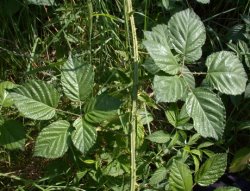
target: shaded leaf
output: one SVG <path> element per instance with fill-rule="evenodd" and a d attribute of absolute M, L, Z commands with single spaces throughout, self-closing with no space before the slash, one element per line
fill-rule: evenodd
<path fill-rule="evenodd" d="M 56 108 L 58 104 L 59 100 L 59 95 L 57 91 L 53 86 L 46 83 L 42 81 L 36 81 L 32 80 L 30 82 L 11 90 L 10 96 L 14 101 L 15 104 L 18 109 L 25 117 L 37 120 L 47 120 L 52 118 L 55 114 Z"/>
<path fill-rule="evenodd" d="M 250 98 L 250 83 L 248 83 L 246 87 L 244 97 L 246 98 Z"/>
<path fill-rule="evenodd" d="M 228 186 L 225 187 L 220 187 L 215 189 L 214 191 L 240 191 L 242 190 L 236 187 Z"/>
<path fill-rule="evenodd" d="M 214 183 L 215 182 L 223 175 L 226 169 L 227 163 L 227 154 L 223 153 L 219 154 L 216 154 L 211 157 L 212 158 L 207 159 L 205 163 L 201 166 L 199 170 L 195 175 L 195 182 L 202 186 L 207 186 Z"/>
<path fill-rule="evenodd" d="M 228 94 L 235 95 L 243 93 L 245 91 L 247 79 L 243 66 L 237 56 L 232 53 L 233 52 L 223 51 L 219 51 L 221 52 L 214 53 L 208 57 L 206 61 L 206 65 L 208 68 L 206 79 L 208 83 L 214 87 L 217 90 L 223 93 Z"/>
<path fill-rule="evenodd" d="M 22 124 L 14 120 L 9 120 L 5 121 L 2 121 L 0 124 L 0 145 L 4 146 L 5 148 L 13 150 L 14 149 L 19 149 L 24 150 L 25 144 L 25 139 L 26 137 L 24 128 Z"/>
<path fill-rule="evenodd" d="M 147 57 L 145 61 L 142 65 L 146 70 L 152 74 L 155 74 L 160 71 L 160 68 L 155 64 L 154 60 L 150 57 L 148 59 Z"/>
<path fill-rule="evenodd" d="M 72 133 L 72 137 L 71 135 L 72 141 L 73 143 L 76 148 L 84 154 L 93 146 L 96 140 L 97 135 L 96 130 L 94 127 L 81 118 L 79 118 L 74 121 L 73 125 L 75 128 L 75 129 Z"/>
<path fill-rule="evenodd" d="M 85 107 L 85 111 L 84 120 L 85 120 L 90 123 L 98 123 L 102 122 L 106 120 L 110 120 L 116 116 L 117 116 L 117 111 L 119 108 L 121 104 L 120 100 L 117 99 L 106 94 L 102 94 L 92 99 L 87 103 Z"/>
<path fill-rule="evenodd" d="M 216 94 L 211 91 L 207 89 L 201 88 L 197 88 L 190 92 L 189 94 L 186 101 L 186 107 L 188 115 L 193 118 L 194 123 L 194 127 L 198 133 L 199 133 L 204 137 L 211 137 L 215 139 L 220 139 L 222 136 L 224 131 L 225 123 L 225 109 L 223 104 L 221 100 Z"/>
<path fill-rule="evenodd" d="M 229 170 L 234 173 L 237 172 L 239 172 L 247 168 L 247 166 L 250 162 L 250 147 L 244 147 L 237 151 L 234 157 L 232 162 L 231 162 Z"/>
<path fill-rule="evenodd" d="M 56 158 L 60 157 L 64 155 L 68 149 L 69 128 L 70 126 L 69 122 L 68 122 L 64 120 L 59 120 L 52 123 L 46 127 L 40 132 L 38 137 L 36 141 L 35 150 L 35 151 L 34 155 L 49 158 Z"/>

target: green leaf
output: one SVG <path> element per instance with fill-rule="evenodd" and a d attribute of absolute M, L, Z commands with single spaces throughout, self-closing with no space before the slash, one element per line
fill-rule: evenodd
<path fill-rule="evenodd" d="M 156 75 L 154 78 L 153 85 L 153 87 L 157 102 L 175 102 L 182 98 L 185 94 L 186 92 L 186 88 L 185 83 L 182 77 L 178 76 L 160 76 Z"/>
<path fill-rule="evenodd" d="M 235 95 L 243 93 L 245 91 L 247 79 L 243 66 L 237 56 L 232 53 L 233 52 L 223 51 L 219 51 L 221 52 L 214 53 L 208 57 L 206 61 L 206 65 L 208 68 L 206 79 L 208 83 L 214 87 L 217 90 L 223 93 L 228 94 Z"/>
<path fill-rule="evenodd" d="M 195 87 L 195 79 L 191 71 L 185 66 L 181 68 L 183 69 L 181 70 L 183 78 L 185 82 L 185 85 L 187 89 L 194 89 Z"/>
<path fill-rule="evenodd" d="M 165 167 L 161 167 L 157 169 L 153 174 L 149 181 L 150 184 L 153 185 L 157 184 L 164 180 L 166 178 L 168 171 Z"/>
<path fill-rule="evenodd" d="M 85 120 L 90 123 L 100 123 L 106 120 L 110 120 L 117 116 L 117 111 L 119 108 L 121 104 L 120 100 L 117 99 L 106 94 L 103 94 L 91 99 L 89 103 L 85 105 L 85 111 L 84 120 Z"/>
<path fill-rule="evenodd" d="M 158 130 L 160 131 L 157 131 L 147 136 L 146 139 L 147 139 L 153 142 L 158 143 L 165 143 L 169 141 L 171 137 L 170 136 L 170 135 L 165 133 L 163 130 Z"/>
<path fill-rule="evenodd" d="M 10 96 L 8 91 L 5 90 L 8 89 L 12 89 L 17 86 L 18 85 L 16 85 L 9 81 L 4 81 L 6 82 L 1 82 L 0 85 L 0 105 L 2 105 L 4 107 L 9 107 L 13 105 L 13 101 Z"/>
<path fill-rule="evenodd" d="M 39 156 L 47 158 L 56 158 L 60 157 L 64 155 L 68 149 L 69 129 L 70 125 L 68 121 L 63 120 L 59 120 L 52 123 L 43 129 L 40 133 L 36 141 L 35 147 L 35 151 L 34 156 Z"/>
<path fill-rule="evenodd" d="M 193 160 L 194 162 L 195 168 L 195 172 L 197 172 L 198 171 L 200 166 L 200 162 L 198 158 L 194 155 L 192 155 Z"/>
<path fill-rule="evenodd" d="M 62 72 L 61 81 L 65 95 L 70 99 L 73 101 L 84 101 L 92 92 L 93 87 L 94 83 L 94 75 L 93 66 L 89 64 L 87 64 L 83 57 L 73 57 L 70 55 L 65 63 L 62 68 Z"/>
<path fill-rule="evenodd" d="M 8 120 L 0 123 L 0 145 L 4 146 L 5 148 L 13 150 L 14 149 L 19 149 L 24 150 L 25 144 L 25 132 L 24 128 L 22 124 L 14 120 Z"/>
<path fill-rule="evenodd" d="M 91 125 L 81 118 L 79 118 L 74 121 L 73 125 L 75 128 L 75 129 L 72 134 L 71 139 L 72 137 L 72 141 L 75 147 L 84 154 L 93 146 L 96 140 L 97 136 L 96 129 Z"/>
<path fill-rule="evenodd" d="M 170 9 L 169 8 L 170 3 L 169 0 L 162 0 L 162 3 L 166 10 Z"/>
<path fill-rule="evenodd" d="M 192 191 L 193 182 L 192 179 L 192 173 L 187 165 L 182 162 L 174 160 L 172 165 L 171 168 L 169 181 L 171 190 L 174 191 Z"/>
<path fill-rule="evenodd" d="M 246 98 L 250 98 L 250 83 L 248 83 L 246 87 L 244 97 Z"/>
<path fill-rule="evenodd" d="M 37 120 L 47 120 L 52 118 L 55 114 L 56 108 L 58 104 L 59 100 L 59 95 L 56 89 L 51 85 L 44 83 L 46 82 L 40 81 L 36 81 L 32 80 L 32 81 L 16 88 L 12 90 L 9 91 L 11 91 L 10 95 L 19 111 L 26 117 L 29 118 Z"/>
<path fill-rule="evenodd" d="M 201 88 L 197 88 L 190 92 L 186 100 L 186 109 L 189 116 L 193 118 L 194 123 L 194 127 L 198 133 L 199 133 L 204 137 L 211 137 L 218 140 L 222 137 L 224 131 L 225 123 L 225 109 L 223 103 L 219 97 L 214 93 L 211 91 L 207 89 Z"/>
<path fill-rule="evenodd" d="M 170 45 L 169 40 L 168 29 L 166 25 L 156 25 L 158 26 L 154 27 L 152 32 L 149 32 L 147 30 L 144 34 L 146 38 L 143 42 L 147 50 L 157 66 L 163 71 L 170 74 L 177 74 L 179 71 L 181 67 L 178 63 L 175 57 L 172 53 L 169 46 Z"/>
<path fill-rule="evenodd" d="M 221 154 L 216 154 L 214 155 L 210 158 L 201 166 L 199 170 L 195 175 L 195 182 L 202 186 L 207 186 L 214 183 L 215 182 L 223 175 L 226 169 L 227 163 L 227 154 L 223 153 L 219 153 Z"/>
<path fill-rule="evenodd" d="M 173 103 L 174 104 L 170 104 L 170 105 L 166 111 L 165 110 L 165 114 L 169 123 L 173 126 L 176 127 L 177 125 L 179 112 L 179 108 L 178 108 L 177 104 Z"/>
<path fill-rule="evenodd" d="M 47 6 L 51 6 L 55 4 L 55 0 L 28 0 L 26 1 L 30 4 L 38 5 L 42 6 L 40 5 Z"/>
<path fill-rule="evenodd" d="M 215 144 L 213 142 L 209 142 L 208 141 L 201 143 L 197 148 L 199 149 L 209 147 Z"/>
<path fill-rule="evenodd" d="M 155 64 L 154 60 L 150 57 L 148 59 L 147 57 L 145 61 L 142 65 L 149 73 L 154 74 L 158 73 L 160 70 L 160 68 Z"/>
<path fill-rule="evenodd" d="M 138 149 L 143 145 L 145 133 L 144 126 L 139 122 L 138 126 L 137 124 L 136 139 L 136 148 Z"/>
<path fill-rule="evenodd" d="M 245 147 L 243 148 L 242 148 L 238 151 L 236 153 L 233 159 L 233 161 L 232 161 L 229 169 L 231 173 L 239 172 L 247 168 L 248 163 L 249 165 L 250 157 L 250 147 Z"/>
<path fill-rule="evenodd" d="M 214 191 L 240 191 L 242 190 L 236 187 L 228 186 L 225 187 L 220 187 L 215 189 Z"/>
<path fill-rule="evenodd" d="M 210 0 L 196 0 L 196 1 L 201 3 L 204 4 L 209 4 L 210 2 Z"/>
<path fill-rule="evenodd" d="M 168 25 L 170 32 L 170 36 L 172 40 L 173 46 L 177 53 L 181 54 L 185 59 L 186 61 L 191 62 L 198 60 L 201 57 L 202 53 L 201 47 L 204 45 L 206 37 L 205 29 L 204 25 L 198 16 L 194 12 L 194 11 L 190 9 L 185 10 L 177 13 L 172 16 L 168 24 Z"/>
<path fill-rule="evenodd" d="M 112 162 L 108 164 L 106 168 L 103 170 L 103 174 L 106 175 L 113 177 L 115 177 L 123 175 L 125 171 L 124 170 L 122 167 L 121 163 L 117 160 L 113 160 Z"/>
<path fill-rule="evenodd" d="M 146 111 L 143 109 L 139 110 L 138 111 L 138 123 L 139 121 L 142 125 L 146 125 L 153 121 L 153 117 L 151 113 L 147 111 Z"/>

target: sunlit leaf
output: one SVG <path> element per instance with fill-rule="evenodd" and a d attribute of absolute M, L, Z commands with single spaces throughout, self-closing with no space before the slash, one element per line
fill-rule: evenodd
<path fill-rule="evenodd" d="M 50 6 L 55 4 L 55 0 L 27 0 L 28 3 L 31 4 L 37 5 Z"/>
<path fill-rule="evenodd" d="M 170 31 L 170 35 L 172 40 L 173 46 L 177 53 L 181 54 L 185 59 L 186 61 L 191 62 L 198 60 L 201 57 L 202 53 L 201 47 L 204 45 L 206 37 L 205 29 L 204 25 L 200 19 L 198 15 L 195 14 L 193 10 L 189 9 L 185 10 L 177 13 L 172 16 L 168 24 L 169 29 Z"/>
<path fill-rule="evenodd" d="M 94 84 L 94 75 L 93 66 L 89 64 L 88 65 L 84 59 L 85 58 L 73 56 L 70 55 L 65 63 L 62 68 L 62 73 L 61 80 L 64 92 L 67 97 L 73 101 L 83 101 L 92 93 L 92 89 Z"/>
<path fill-rule="evenodd" d="M 57 105 L 58 105 L 59 99 L 59 94 L 55 88 L 53 86 L 42 81 L 37 81 L 33 80 L 23 85 L 11 90 L 10 96 L 13 99 L 15 104 L 18 109 L 25 117 L 37 120 L 47 120 L 52 118 L 55 114 Z"/>
<path fill-rule="evenodd" d="M 188 115 L 193 118 L 194 123 L 194 127 L 198 133 L 199 133 L 204 137 L 211 137 L 215 139 L 220 139 L 222 136 L 224 131 L 225 123 L 225 109 L 223 103 L 219 97 L 214 93 L 211 91 L 207 89 L 201 88 L 197 88 L 192 91 L 189 94 L 186 100 L 186 107 Z"/>
<path fill-rule="evenodd" d="M 213 54 L 208 57 L 206 61 L 206 65 L 208 68 L 206 79 L 208 83 L 221 92 L 227 94 L 235 95 L 240 94 L 244 92 L 246 87 L 247 77 L 245 72 L 243 66 L 237 56 L 235 55 L 231 52 L 226 51 L 222 51 Z"/>
<path fill-rule="evenodd" d="M 56 158 L 60 157 L 64 155 L 68 149 L 69 128 L 70 126 L 69 122 L 68 122 L 64 120 L 60 120 L 52 123 L 48 126 L 43 129 L 39 134 L 38 138 L 37 138 L 35 147 L 35 151 L 34 155 L 49 158 Z"/>
<path fill-rule="evenodd" d="M 210 3 L 210 0 L 197 0 L 195 1 L 199 2 L 203 4 L 207 4 Z"/>
<path fill-rule="evenodd" d="M 185 95 L 186 91 L 185 83 L 182 77 L 178 76 L 160 76 L 156 75 L 154 78 L 153 87 L 157 102 L 175 102 L 180 99 Z"/>
<path fill-rule="evenodd" d="M 202 186 L 207 186 L 217 181 L 224 173 L 226 169 L 227 163 L 227 154 L 223 153 L 219 154 L 216 154 L 214 155 L 210 158 L 201 166 L 199 170 L 195 175 L 195 182 Z"/>
<path fill-rule="evenodd" d="M 178 63 L 175 57 L 172 53 L 170 49 L 169 37 L 168 32 L 168 27 L 165 25 L 156 25 L 158 26 L 154 27 L 152 32 L 146 31 L 144 34 L 146 38 L 143 42 L 147 50 L 157 66 L 163 71 L 170 74 L 177 74 L 179 71 L 181 66 Z"/>
<path fill-rule="evenodd" d="M 96 130 L 93 126 L 88 123 L 81 118 L 79 118 L 74 121 L 73 125 L 75 128 L 75 129 L 72 134 L 72 141 L 75 147 L 84 154 L 93 146 L 96 140 L 97 135 Z"/>
<path fill-rule="evenodd" d="M 158 130 L 160 131 L 157 131 L 147 136 L 146 139 L 147 139 L 153 142 L 158 143 L 164 143 L 168 142 L 171 138 L 169 134 L 166 133 L 162 130 Z"/>
<path fill-rule="evenodd" d="M 5 90 L 10 89 L 12 89 L 17 86 L 18 85 L 16 85 L 9 81 L 4 81 L 6 82 L 1 82 L 0 85 L 0 105 L 2 105 L 4 107 L 8 107 L 12 105 L 13 103 L 13 101 L 10 96 L 8 91 Z"/>
<path fill-rule="evenodd" d="M 170 187 L 172 191 L 192 191 L 193 182 L 192 177 L 192 173 L 187 165 L 182 162 L 174 160 L 174 161 L 171 167 L 170 175 L 169 179 Z"/>

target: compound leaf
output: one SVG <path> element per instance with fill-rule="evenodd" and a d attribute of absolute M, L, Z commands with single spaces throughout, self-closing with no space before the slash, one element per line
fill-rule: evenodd
<path fill-rule="evenodd" d="M 56 108 L 58 104 L 59 100 L 59 95 L 57 91 L 53 86 L 46 83 L 42 81 L 38 81 L 32 80 L 32 81 L 9 91 L 11 91 L 10 95 L 19 111 L 25 116 L 25 117 L 37 120 L 47 120 L 52 118 L 55 114 Z"/>
<path fill-rule="evenodd" d="M 173 46 L 177 53 L 181 54 L 185 59 L 186 61 L 191 62 L 198 60 L 201 57 L 202 53 L 201 47 L 204 45 L 206 37 L 205 29 L 204 25 L 198 16 L 194 12 L 194 11 L 190 9 L 185 10 L 177 13 L 172 16 L 168 24 Z"/>
<path fill-rule="evenodd" d="M 43 129 L 40 133 L 36 141 L 35 150 L 34 156 L 39 156 L 47 158 L 56 158 L 60 157 L 64 155 L 68 149 L 69 128 L 70 126 L 69 122 L 68 122 L 64 120 L 59 120 L 52 123 Z"/>
<path fill-rule="evenodd" d="M 72 141 L 73 143 L 76 148 L 84 154 L 93 146 L 96 140 L 97 135 L 96 130 L 94 127 L 81 118 L 77 118 L 73 124 L 73 125 L 75 128 L 75 129 L 72 133 L 72 137 L 71 135 Z"/>
<path fill-rule="evenodd" d="M 199 133 L 204 137 L 211 137 L 218 140 L 222 137 L 224 131 L 225 121 L 225 109 L 223 103 L 219 97 L 214 93 L 211 91 L 207 89 L 201 88 L 196 88 L 188 94 L 188 96 L 186 100 L 186 109 L 189 116 L 193 118 L 194 123 L 194 127 L 198 133 Z"/>
<path fill-rule="evenodd" d="M 65 95 L 70 99 L 73 101 L 84 101 L 91 93 L 93 88 L 94 82 L 94 75 L 93 66 L 89 64 L 85 63 L 85 61 L 83 57 L 73 57 L 70 55 L 65 63 L 62 68 L 62 72 L 61 81 Z"/>
<path fill-rule="evenodd" d="M 171 165 L 170 176 L 169 180 L 170 186 L 172 191 L 192 191 L 193 182 L 192 177 L 192 173 L 187 165 L 182 162 L 174 160 L 172 166 Z"/>
<path fill-rule="evenodd" d="M 203 164 L 195 175 L 195 182 L 202 186 L 207 186 L 215 182 L 224 174 L 227 164 L 227 154 L 223 153 L 219 153 L 221 154 L 216 154 L 211 157 Z"/>
<path fill-rule="evenodd" d="M 219 51 L 221 52 L 214 53 L 208 57 L 206 61 L 206 65 L 208 68 L 208 70 L 206 78 L 207 82 L 211 85 L 217 90 L 223 93 L 228 94 L 235 95 L 243 93 L 245 91 L 247 79 L 245 71 L 238 57 L 231 52 L 225 51 Z"/>

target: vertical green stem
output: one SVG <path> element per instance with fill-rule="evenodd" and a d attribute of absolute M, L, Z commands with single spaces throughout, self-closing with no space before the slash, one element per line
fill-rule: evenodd
<path fill-rule="evenodd" d="M 88 8 L 88 15 L 89 19 L 88 17 L 89 23 L 89 29 L 88 33 L 89 32 L 88 36 L 89 42 L 89 48 L 90 54 L 89 59 L 90 65 L 92 62 L 92 39 L 93 23 L 93 9 L 92 0 L 88 0 L 87 2 Z"/>
<path fill-rule="evenodd" d="M 133 13 L 132 1 L 130 0 L 124 0 L 125 10 L 125 18 L 129 19 L 130 27 L 130 32 L 128 29 L 129 28 L 127 25 L 126 27 L 129 32 L 128 34 L 131 33 L 132 41 L 132 50 L 133 70 L 133 87 L 131 96 L 132 100 L 131 118 L 130 123 L 130 142 L 131 162 L 131 176 L 130 191 L 135 191 L 137 183 L 136 182 L 136 142 L 137 122 L 137 103 L 138 83 L 138 66 L 139 58 L 138 47 L 136 31 L 135 23 Z"/>

